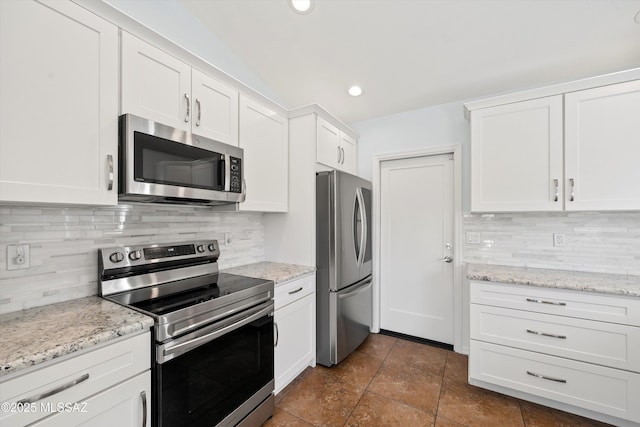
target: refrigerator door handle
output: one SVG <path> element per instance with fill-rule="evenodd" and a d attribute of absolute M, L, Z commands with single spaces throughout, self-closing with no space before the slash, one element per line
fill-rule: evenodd
<path fill-rule="evenodd" d="M 356 262 L 357 266 L 361 266 L 363 261 L 365 250 L 366 238 L 365 234 L 366 230 L 366 220 L 364 203 L 364 199 L 362 193 L 361 188 L 356 188 L 356 200 L 358 208 L 357 211 L 360 217 L 360 233 L 354 232 L 354 241 L 354 245 L 356 245 Z M 354 222 L 356 226 L 358 222 L 354 217 Z M 359 236 L 359 242 L 355 242 L 355 241 Z"/>
<path fill-rule="evenodd" d="M 362 190 L 362 188 L 358 189 L 361 199 L 362 224 L 362 229 L 363 241 L 361 249 L 361 256 L 360 265 L 364 265 L 365 258 L 367 255 L 367 248 L 369 236 L 369 225 L 367 219 L 367 208 Z"/>
<path fill-rule="evenodd" d="M 358 286 L 357 289 L 351 291 L 346 293 L 338 293 L 338 297 L 339 299 L 343 299 L 348 298 L 366 291 L 372 286 L 372 282 L 369 278 L 366 283 L 362 286 Z"/>

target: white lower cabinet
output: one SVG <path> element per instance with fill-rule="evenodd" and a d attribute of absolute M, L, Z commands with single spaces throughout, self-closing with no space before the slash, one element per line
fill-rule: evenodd
<path fill-rule="evenodd" d="M 275 393 L 277 394 L 300 374 L 306 367 L 315 365 L 315 273 L 277 286 L 275 292 L 275 312 L 274 316 L 275 340 Z"/>
<path fill-rule="evenodd" d="M 150 341 L 149 333 L 144 333 L 97 349 L 85 352 L 56 363 L 48 363 L 44 366 L 0 383 L 0 400 L 3 408 L 16 409 L 0 412 L 0 426 L 5 427 L 16 427 L 28 425 L 47 426 L 110 426 L 129 427 L 150 425 L 151 406 Z"/>
<path fill-rule="evenodd" d="M 640 407 L 636 403 L 640 392 L 640 323 L 637 317 L 640 306 L 640 299 L 599 294 L 485 282 L 471 282 L 469 383 L 618 425 L 633 425 L 640 422 Z"/>

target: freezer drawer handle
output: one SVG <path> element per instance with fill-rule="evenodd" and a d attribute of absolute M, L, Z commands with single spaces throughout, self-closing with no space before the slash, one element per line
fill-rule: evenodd
<path fill-rule="evenodd" d="M 303 287 L 301 287 L 293 291 L 289 291 L 288 294 L 291 295 L 299 292 L 302 291 Z"/>
<path fill-rule="evenodd" d="M 543 379 L 556 382 L 563 383 L 567 383 L 567 380 L 558 378 L 550 377 L 544 375 L 529 371 L 526 371 L 528 375 L 534 376 L 534 377 Z"/>
<path fill-rule="evenodd" d="M 36 402 L 51 396 L 61 392 L 81 383 L 89 379 L 89 373 L 86 373 L 78 378 L 60 386 L 56 388 L 35 396 L 18 401 L 17 404 L 20 405 L 28 404 Z"/>
<path fill-rule="evenodd" d="M 558 302 L 543 300 L 540 299 L 526 298 L 526 301 L 531 302 L 545 304 L 561 306 L 566 306 L 566 303 L 564 302 Z"/>
<path fill-rule="evenodd" d="M 526 332 L 532 334 L 549 337 L 561 339 L 566 339 L 567 337 L 563 335 L 559 335 L 542 332 L 527 329 Z"/>
<path fill-rule="evenodd" d="M 360 293 L 364 292 L 373 285 L 372 284 L 370 281 L 366 286 L 364 286 L 346 294 L 338 295 L 341 299 L 347 298 Z"/>

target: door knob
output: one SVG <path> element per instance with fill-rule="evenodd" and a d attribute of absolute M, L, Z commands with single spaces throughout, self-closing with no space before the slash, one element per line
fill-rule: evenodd
<path fill-rule="evenodd" d="M 448 263 L 452 263 L 453 259 L 451 256 L 445 256 L 446 257 L 442 258 L 442 261 Z"/>

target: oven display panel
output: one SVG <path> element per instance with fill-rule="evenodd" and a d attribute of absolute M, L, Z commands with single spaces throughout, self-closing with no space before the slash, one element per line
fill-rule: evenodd
<path fill-rule="evenodd" d="M 149 260 L 161 258 L 167 258 L 177 256 L 192 255 L 196 253 L 195 246 L 196 245 L 191 244 L 187 245 L 171 246 L 162 247 L 146 248 L 143 250 L 145 259 Z"/>

